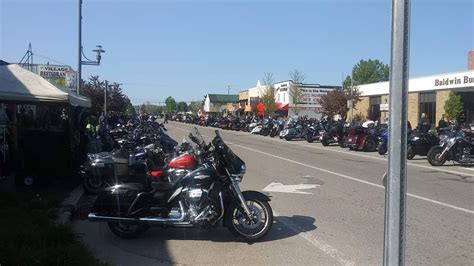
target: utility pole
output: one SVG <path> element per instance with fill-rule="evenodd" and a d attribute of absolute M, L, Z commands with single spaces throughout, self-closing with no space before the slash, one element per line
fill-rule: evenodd
<path fill-rule="evenodd" d="M 388 178 L 385 191 L 384 256 L 384 265 L 404 265 L 405 261 L 406 219 L 406 195 L 407 171 L 406 167 L 407 135 L 407 114 L 409 51 L 409 29 L 410 7 L 410 0 L 392 0 L 391 46 L 390 85 L 389 95 L 390 99 L 389 151 L 388 158 Z"/>
<path fill-rule="evenodd" d="M 104 96 L 104 114 L 105 118 L 107 114 L 107 94 L 108 86 L 108 82 L 109 81 L 105 80 Z"/>
<path fill-rule="evenodd" d="M 353 93 L 353 70 L 351 73 L 351 85 L 350 89 L 351 105 L 351 118 L 354 122 L 353 111 L 354 100 Z"/>
<path fill-rule="evenodd" d="M 77 85 L 76 92 L 78 96 L 80 93 L 81 72 L 82 62 L 82 13 L 82 0 L 78 0 L 78 61 L 77 80 Z"/>

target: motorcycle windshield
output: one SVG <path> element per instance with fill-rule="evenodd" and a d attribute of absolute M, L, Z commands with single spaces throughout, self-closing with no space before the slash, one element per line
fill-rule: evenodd
<path fill-rule="evenodd" d="M 233 153 L 233 152 L 223 140 L 218 130 L 216 130 L 216 137 L 212 140 L 212 144 L 216 150 L 217 153 L 227 169 L 231 175 L 240 175 L 245 174 L 246 166 L 243 160 L 239 157 Z"/>
<path fill-rule="evenodd" d="M 202 136 L 196 127 L 194 127 L 191 131 L 189 135 L 190 139 L 198 145 L 201 146 L 207 145 L 206 144 Z"/>

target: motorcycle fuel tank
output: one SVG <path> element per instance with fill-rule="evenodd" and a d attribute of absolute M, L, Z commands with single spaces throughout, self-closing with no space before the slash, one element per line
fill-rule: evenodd
<path fill-rule="evenodd" d="M 193 169 L 195 168 L 197 164 L 197 160 L 194 157 L 194 156 L 187 154 L 183 154 L 171 160 L 169 164 L 168 165 L 169 168 L 186 169 Z"/>

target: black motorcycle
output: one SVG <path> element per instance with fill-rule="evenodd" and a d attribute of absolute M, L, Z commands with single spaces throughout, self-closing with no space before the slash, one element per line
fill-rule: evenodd
<path fill-rule="evenodd" d="M 407 146 L 407 159 L 411 160 L 417 155 L 422 156 L 426 156 L 431 148 L 431 147 L 435 146 L 439 144 L 439 138 L 435 134 L 429 133 L 420 133 L 417 131 L 413 131 L 413 133 L 409 136 Z"/>
<path fill-rule="evenodd" d="M 460 130 L 454 131 L 454 130 L 447 136 L 441 139 L 440 145 L 435 146 L 430 149 L 427 155 L 428 162 L 434 166 L 439 166 L 443 165 L 447 161 L 454 161 L 463 165 L 472 166 L 474 163 L 474 140 L 473 133 L 469 130 Z"/>
<path fill-rule="evenodd" d="M 307 126 L 306 134 L 306 138 L 307 142 L 311 143 L 315 140 L 321 139 L 320 138 L 321 134 L 323 131 L 322 125 L 317 121 L 312 123 Z"/>
<path fill-rule="evenodd" d="M 344 126 L 343 122 L 342 121 L 338 121 L 334 122 L 327 121 L 322 123 L 321 124 L 324 131 L 320 138 L 320 141 L 323 146 L 328 146 L 332 143 L 338 143 L 339 146 L 346 149 L 345 138 L 347 135 L 347 130 Z"/>
<path fill-rule="evenodd" d="M 200 156 L 203 163 L 195 170 L 175 182 L 150 182 L 150 187 L 132 183 L 117 185 L 107 188 L 100 194 L 88 216 L 89 221 L 108 222 L 109 227 L 113 233 L 122 238 L 128 239 L 137 237 L 152 225 L 183 227 L 189 227 L 212 228 L 218 226 L 220 220 L 232 232 L 248 241 L 255 241 L 263 237 L 270 231 L 273 221 L 273 213 L 269 204 L 270 198 L 262 193 L 255 191 L 240 191 L 240 184 L 246 171 L 245 164 L 225 143 L 216 129 L 216 135 L 210 144 L 206 145 L 200 135 L 191 133 L 190 137 L 196 144 L 200 143 L 203 148 Z"/>

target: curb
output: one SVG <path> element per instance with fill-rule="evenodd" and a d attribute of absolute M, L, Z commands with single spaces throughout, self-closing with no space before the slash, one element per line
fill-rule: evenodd
<path fill-rule="evenodd" d="M 60 224 L 68 224 L 71 220 L 72 215 L 77 206 L 78 203 L 84 193 L 84 191 L 82 185 L 78 185 L 75 189 L 73 189 L 67 198 L 65 198 L 61 204 L 62 206 L 59 211 L 59 215 L 57 221 Z"/>

